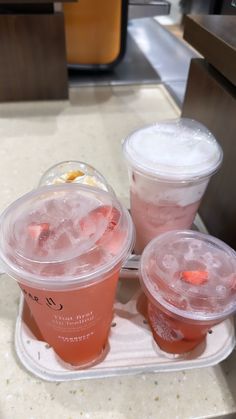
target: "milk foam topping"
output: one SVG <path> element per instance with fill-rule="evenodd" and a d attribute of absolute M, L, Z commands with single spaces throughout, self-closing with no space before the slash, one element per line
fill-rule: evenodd
<path fill-rule="evenodd" d="M 222 160 L 223 154 L 220 146 L 211 132 L 201 124 L 193 120 L 183 118 L 181 119 L 159 123 L 137 130 L 128 137 L 123 144 L 123 148 L 126 158 L 133 168 L 148 175 L 155 176 L 168 180 L 187 180 L 192 178 L 208 176 L 216 171 Z"/>

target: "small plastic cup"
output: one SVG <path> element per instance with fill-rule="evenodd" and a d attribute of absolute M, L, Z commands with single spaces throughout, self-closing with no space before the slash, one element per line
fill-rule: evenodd
<path fill-rule="evenodd" d="M 145 127 L 132 133 L 123 143 L 123 152 L 128 164 L 130 181 L 130 201 L 131 213 L 136 229 L 136 236 L 135 253 L 141 254 L 145 246 L 155 237 L 167 231 L 178 229 L 187 229 L 191 227 L 211 175 L 215 173 L 222 162 L 223 152 L 213 135 L 201 124 L 196 121 L 182 118 L 177 120 L 168 121 Z"/>
<path fill-rule="evenodd" d="M 231 315 L 236 309 L 236 252 L 220 240 L 208 235 L 188 230 L 166 232 L 152 240 L 145 249 L 141 257 L 140 274 L 141 285 L 147 298 L 146 314 L 156 342 L 162 350 L 171 353 L 180 354 L 191 350 L 204 340 L 209 329 Z"/>
<path fill-rule="evenodd" d="M 0 220 L 0 257 L 5 271 L 18 282 L 42 337 L 52 347 L 62 360 L 77 368 L 89 366 L 99 361 L 105 355 L 113 312 L 113 304 L 119 272 L 122 264 L 132 250 L 134 238 L 133 226 L 129 213 L 120 203 L 114 195 L 100 189 L 78 184 L 68 184 L 59 186 L 45 186 L 30 192 L 11 204 L 2 214 Z"/>
<path fill-rule="evenodd" d="M 80 161 L 63 161 L 54 165 L 47 170 L 42 176 L 39 183 L 39 186 L 60 185 L 64 184 L 77 183 L 99 188 L 100 189 L 114 193 L 113 189 L 108 183 L 103 175 L 97 170 L 92 166 L 84 162 Z"/>

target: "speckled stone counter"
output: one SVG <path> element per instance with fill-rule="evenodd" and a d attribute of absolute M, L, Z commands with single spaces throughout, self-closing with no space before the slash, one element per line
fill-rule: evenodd
<path fill-rule="evenodd" d="M 60 161 L 70 159 L 87 161 L 101 171 L 112 185 L 123 202 L 128 203 L 128 181 L 126 169 L 121 152 L 121 141 L 130 131 L 148 123 L 178 116 L 180 112 L 162 86 L 138 86 L 136 87 L 86 87 L 70 91 L 71 102 L 51 102 L 0 105 L 0 169 L 1 189 L 0 210 L 17 197 L 36 186 L 40 176 L 48 167 Z M 13 280 L 3 275 L 0 281 L 0 419 L 76 419 L 80 418 L 101 419 L 173 419 L 206 418 L 231 413 L 236 417 L 236 361 L 235 351 L 228 359 L 218 366 L 198 370 L 152 374 L 62 383 L 49 383 L 32 376 L 22 367 L 16 356 L 14 348 L 14 329 L 19 299 L 19 289 Z"/>

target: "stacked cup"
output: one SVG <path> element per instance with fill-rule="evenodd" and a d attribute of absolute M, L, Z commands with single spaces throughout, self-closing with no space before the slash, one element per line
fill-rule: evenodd
<path fill-rule="evenodd" d="M 123 143 L 123 152 L 128 164 L 130 181 L 131 214 L 135 225 L 137 237 L 135 248 L 136 254 L 141 254 L 145 246 L 155 237 L 167 231 L 178 229 L 187 229 L 191 227 L 211 175 L 217 171 L 222 161 L 223 153 L 221 148 L 212 134 L 202 125 L 195 121 L 186 119 L 180 119 L 172 121 L 160 123 L 143 128 L 132 133 Z"/>

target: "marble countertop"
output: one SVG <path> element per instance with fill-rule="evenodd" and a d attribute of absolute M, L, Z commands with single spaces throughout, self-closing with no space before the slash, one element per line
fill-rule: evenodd
<path fill-rule="evenodd" d="M 0 209 L 37 185 L 39 178 L 46 169 L 57 162 L 70 159 L 87 161 L 103 173 L 124 203 L 128 205 L 128 181 L 126 168 L 121 153 L 121 140 L 131 131 L 145 124 L 164 119 L 174 118 L 179 115 L 179 110 L 163 87 L 151 86 L 86 87 L 70 91 L 70 102 L 48 102 L 0 105 L 0 168 L 1 190 Z M 173 419 L 206 418 L 232 413 L 236 418 L 236 351 L 228 359 L 215 367 L 176 372 L 160 373 L 60 383 L 45 382 L 33 376 L 22 367 L 15 353 L 14 346 L 14 330 L 19 300 L 19 290 L 15 282 L 4 274 L 0 282 L 0 419 L 76 419 L 80 418 L 99 419 Z"/>

